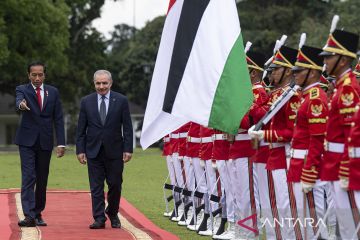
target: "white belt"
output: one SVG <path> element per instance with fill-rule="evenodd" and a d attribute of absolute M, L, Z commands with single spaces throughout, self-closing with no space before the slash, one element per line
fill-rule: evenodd
<path fill-rule="evenodd" d="M 270 143 L 270 148 L 277 148 L 284 147 L 287 145 L 284 143 Z"/>
<path fill-rule="evenodd" d="M 238 131 L 238 133 L 243 133 L 248 131 L 249 130 L 243 129 L 240 128 Z"/>
<path fill-rule="evenodd" d="M 351 158 L 360 158 L 360 147 L 350 147 L 348 149 L 350 159 Z"/>
<path fill-rule="evenodd" d="M 324 145 L 325 150 L 329 152 L 340 153 L 344 153 L 344 144 L 342 143 L 329 142 L 325 140 Z"/>
<path fill-rule="evenodd" d="M 177 139 L 182 138 L 186 138 L 187 136 L 187 132 L 182 132 L 184 133 L 174 133 L 176 134 L 172 133 L 171 136 L 171 138 Z"/>
<path fill-rule="evenodd" d="M 201 143 L 211 143 L 212 141 L 212 137 L 202 137 L 201 139 Z"/>
<path fill-rule="evenodd" d="M 227 135 L 225 134 L 214 134 L 213 133 L 212 138 L 213 141 L 218 140 L 227 140 Z"/>
<path fill-rule="evenodd" d="M 196 143 L 201 143 L 201 138 L 194 137 L 188 136 L 187 138 L 187 142 Z"/>
<path fill-rule="evenodd" d="M 306 156 L 308 152 L 308 150 L 304 149 L 291 149 L 290 152 L 290 157 L 298 159 L 305 159 Z"/>
<path fill-rule="evenodd" d="M 269 143 L 264 141 L 265 140 L 261 140 L 259 146 L 269 146 Z"/>
<path fill-rule="evenodd" d="M 165 137 L 164 140 L 165 143 L 170 142 L 170 137 Z"/>
<path fill-rule="evenodd" d="M 238 141 L 251 140 L 250 136 L 247 134 L 237 134 L 235 137 L 235 141 Z"/>

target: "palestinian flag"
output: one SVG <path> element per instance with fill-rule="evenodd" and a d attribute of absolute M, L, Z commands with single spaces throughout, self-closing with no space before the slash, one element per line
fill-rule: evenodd
<path fill-rule="evenodd" d="M 236 4 L 234 0 L 178 0 L 171 1 L 162 36 L 151 85 L 142 132 L 141 141 L 142 148 L 146 148 L 150 145 L 187 122 L 191 121 L 226 132 L 236 134 L 242 118 L 251 105 L 253 98 L 246 60 Z"/>

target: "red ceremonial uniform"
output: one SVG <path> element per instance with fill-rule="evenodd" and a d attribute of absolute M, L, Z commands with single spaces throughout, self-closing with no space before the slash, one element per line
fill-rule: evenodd
<path fill-rule="evenodd" d="M 342 177 L 347 178 L 349 174 L 348 139 L 351 124 L 355 112 L 355 108 L 359 101 L 360 88 L 353 73 L 349 68 L 336 82 L 336 91 L 334 91 L 329 109 L 329 114 L 328 118 L 326 135 L 324 144 L 325 148 L 324 158 L 321 169 L 321 180 L 326 181 L 335 181 Z"/>
<path fill-rule="evenodd" d="M 218 130 L 214 130 L 212 137 L 213 139 L 212 159 L 213 160 L 227 160 L 229 159 L 229 155 L 230 143 L 228 140 L 228 136 L 227 134 L 223 132 Z"/>
<path fill-rule="evenodd" d="M 163 151 L 162 155 L 165 156 L 172 155 L 172 150 L 170 142 L 170 134 L 166 136 L 163 139 L 164 144 L 163 147 Z"/>
<path fill-rule="evenodd" d="M 211 160 L 212 156 L 212 151 L 213 145 L 212 136 L 214 132 L 214 130 L 203 126 L 200 126 L 200 132 L 201 142 L 199 156 L 201 160 Z"/>
<path fill-rule="evenodd" d="M 296 94 L 290 98 L 290 99 L 280 110 L 272 119 L 270 123 L 269 129 L 264 130 L 264 140 L 270 143 L 269 150 L 269 156 L 266 167 L 268 170 L 285 169 L 287 168 L 286 163 L 286 153 L 285 144 L 290 142 L 292 138 L 295 118 L 297 110 L 300 105 L 300 98 L 299 94 Z M 278 98 L 283 92 L 286 88 L 280 89 L 274 91 L 272 95 L 272 102 Z"/>
<path fill-rule="evenodd" d="M 192 122 L 191 121 L 190 127 L 188 133 L 187 139 L 187 143 L 186 156 L 193 158 L 199 157 L 200 147 L 201 143 L 200 132 L 200 125 L 196 123 Z"/>
<path fill-rule="evenodd" d="M 258 83 L 255 83 L 253 87 L 254 101 L 254 102 L 249 111 L 249 117 L 252 118 L 254 124 L 255 124 L 260 121 L 263 116 L 264 116 L 271 106 L 269 102 L 270 98 L 263 85 Z M 268 158 L 269 152 L 269 146 L 267 145 L 262 145 L 263 141 L 261 141 L 259 147 L 256 152 L 252 159 L 255 162 L 262 163 L 266 163 Z M 264 129 L 268 129 L 266 125 Z"/>
<path fill-rule="evenodd" d="M 259 83 L 255 83 L 252 88 L 254 97 L 253 103 L 249 111 L 243 118 L 240 124 L 240 127 L 238 133 L 235 137 L 234 142 L 230 146 L 229 155 L 229 159 L 234 159 L 246 157 L 252 157 L 255 153 L 251 145 L 251 141 L 249 136 L 246 131 L 253 125 L 258 122 L 261 118 L 266 112 L 265 108 L 268 100 L 268 96 L 263 86 Z"/>
<path fill-rule="evenodd" d="M 357 109 L 357 113 L 355 115 L 352 123 L 349 137 L 348 142 L 348 150 L 350 161 L 349 166 L 350 164 L 349 183 L 349 189 L 352 190 L 360 190 L 360 113 L 359 108 L 359 104 L 356 109 Z"/>
<path fill-rule="evenodd" d="M 319 177 L 320 165 L 326 128 L 326 118 L 328 113 L 327 104 L 327 95 L 320 87 L 319 82 L 311 85 L 303 90 L 302 101 L 297 113 L 296 123 L 291 146 L 292 147 L 291 154 L 290 166 L 287 177 L 288 181 L 293 182 L 299 182 L 301 180 L 310 184 L 314 184 Z"/>
<path fill-rule="evenodd" d="M 190 123 L 191 122 L 187 123 L 181 127 L 179 129 L 178 147 L 178 152 L 180 157 L 186 156 L 186 151 L 187 139 L 187 135 L 190 127 Z"/>

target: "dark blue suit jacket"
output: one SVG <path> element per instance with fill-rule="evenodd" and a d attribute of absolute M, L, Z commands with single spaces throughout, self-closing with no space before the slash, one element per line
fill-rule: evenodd
<path fill-rule="evenodd" d="M 40 145 L 43 150 L 53 150 L 54 142 L 53 130 L 55 126 L 57 145 L 65 145 L 65 137 L 63 113 L 58 90 L 52 86 L 43 84 L 44 90 L 43 109 L 41 111 L 37 101 L 36 93 L 31 83 L 22 85 L 16 87 L 16 109 L 18 110 L 19 105 L 22 100 L 25 99 L 30 110 L 19 111 L 22 116 L 20 125 L 17 130 L 15 141 L 15 144 L 29 147 L 34 146 L 38 137 L 39 137 Z"/>
<path fill-rule="evenodd" d="M 102 125 L 98 108 L 98 97 L 97 93 L 93 93 L 84 97 L 81 101 L 77 130 L 76 151 L 77 154 L 81 153 L 85 153 L 88 158 L 96 158 L 102 144 L 103 146 L 107 157 L 113 159 L 122 159 L 122 152 L 133 152 L 133 132 L 127 97 L 111 90 L 109 98 L 109 106 L 104 126 Z"/>

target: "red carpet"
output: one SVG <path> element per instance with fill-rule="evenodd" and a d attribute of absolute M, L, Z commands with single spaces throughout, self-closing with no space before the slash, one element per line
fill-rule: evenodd
<path fill-rule="evenodd" d="M 48 191 L 47 196 L 47 206 L 43 216 L 49 226 L 45 227 L 31 228 L 35 237 L 29 238 L 35 240 L 39 239 L 50 240 L 60 239 L 65 240 L 99 240 L 122 239 L 120 240 L 135 239 L 178 240 L 179 238 L 172 234 L 161 229 L 155 225 L 124 199 L 121 199 L 120 210 L 122 225 L 122 229 L 112 229 L 110 225 L 110 221 L 106 221 L 106 229 L 96 230 L 92 230 L 87 227 L 93 222 L 91 214 L 91 200 L 88 192 L 70 191 Z M 0 190 L 0 240 L 6 239 L 17 240 L 25 236 L 29 236 L 27 232 L 23 232 L 17 225 L 18 217 L 17 213 L 16 198 L 19 198 L 18 190 Z"/>

